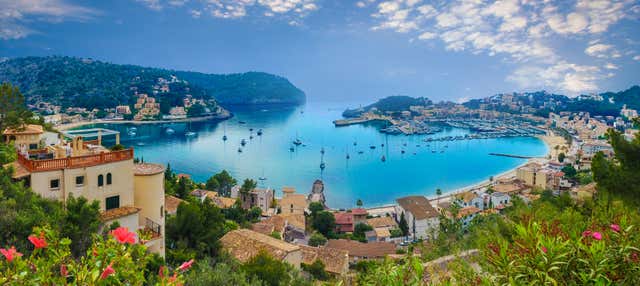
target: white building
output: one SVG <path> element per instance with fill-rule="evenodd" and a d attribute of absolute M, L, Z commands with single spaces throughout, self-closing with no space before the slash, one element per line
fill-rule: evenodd
<path fill-rule="evenodd" d="M 397 204 L 396 208 L 397 220 L 399 221 L 400 217 L 403 213 L 408 224 L 410 235 L 415 239 L 428 239 L 429 237 L 436 236 L 439 226 L 439 214 L 436 210 L 424 196 L 408 196 L 396 200 Z"/>

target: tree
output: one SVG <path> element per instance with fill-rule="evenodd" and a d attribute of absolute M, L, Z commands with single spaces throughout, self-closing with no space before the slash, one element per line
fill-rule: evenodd
<path fill-rule="evenodd" d="M 205 189 L 212 191 L 217 191 L 220 186 L 219 182 L 217 180 L 214 175 L 207 180 L 205 184 Z"/>
<path fill-rule="evenodd" d="M 257 182 L 251 179 L 245 179 L 239 191 L 240 197 L 240 201 L 243 203 L 243 207 L 247 208 L 246 204 L 244 203 L 248 200 L 248 195 L 256 188 L 257 184 Z"/>
<path fill-rule="evenodd" d="M 9 83 L 3 83 L 0 87 L 0 130 L 4 130 L 7 128 L 19 129 L 26 123 L 28 123 L 33 114 L 30 111 L 26 109 L 25 98 L 16 86 L 13 86 Z"/>
<path fill-rule="evenodd" d="M 249 276 L 263 281 L 267 285 L 273 286 L 288 285 L 291 279 L 289 275 L 290 266 L 285 263 L 273 258 L 267 253 L 263 251 L 258 254 L 245 263 L 242 268 L 247 274 Z"/>
<path fill-rule="evenodd" d="M 436 193 L 438 197 L 438 204 L 439 202 L 440 197 L 442 194 L 442 190 L 439 188 L 437 188 L 436 191 Z M 491 181 L 492 179 L 494 177 L 491 177 Z"/>
<path fill-rule="evenodd" d="M 570 164 L 569 164 L 565 166 L 560 170 L 565 174 L 565 177 L 570 178 L 572 178 L 571 179 L 575 177 L 577 173 L 576 169 Z"/>
<path fill-rule="evenodd" d="M 399 226 L 400 230 L 402 231 L 402 235 L 406 237 L 409 233 L 409 227 L 405 217 L 404 212 L 402 212 L 400 217 Z"/>
<path fill-rule="evenodd" d="M 330 277 L 329 276 L 325 270 L 325 266 L 323 262 L 320 260 L 315 260 L 312 264 L 308 265 L 304 264 L 302 264 L 302 269 L 306 271 L 314 277 L 315 279 L 323 281 L 328 279 Z"/>
<path fill-rule="evenodd" d="M 335 227 L 335 218 L 333 214 L 327 211 L 320 211 L 313 220 L 312 223 L 313 228 L 317 230 L 317 231 L 325 236 L 329 236 L 330 232 L 331 233 Z"/>
<path fill-rule="evenodd" d="M 313 246 L 315 247 L 320 246 L 324 246 L 327 242 L 327 238 L 320 233 L 316 232 L 314 233 L 313 233 L 309 240 L 309 246 Z"/>
<path fill-rule="evenodd" d="M 231 178 L 230 174 L 225 170 L 224 170 L 219 173 L 215 175 L 214 174 L 214 178 L 218 184 L 218 189 L 215 189 L 218 191 L 219 195 L 226 197 L 230 197 L 231 193 L 231 188 L 238 183 L 237 182 L 232 176 Z"/>
<path fill-rule="evenodd" d="M 319 202 L 313 202 L 311 203 L 310 203 L 308 208 L 311 214 L 311 216 L 312 218 L 316 216 L 318 213 L 324 210 L 324 206 Z"/>
<path fill-rule="evenodd" d="M 362 242 L 366 242 L 366 237 L 365 233 L 368 231 L 374 230 L 372 229 L 374 228 L 369 225 L 363 223 L 359 223 L 354 227 L 354 231 L 352 237 L 353 240 L 357 240 Z"/>
<path fill-rule="evenodd" d="M 363 201 L 360 199 L 358 199 L 356 203 L 356 206 L 361 207 L 363 206 Z"/>
<path fill-rule="evenodd" d="M 67 200 L 65 208 L 64 220 L 62 221 L 61 232 L 62 236 L 70 238 L 73 242 L 71 248 L 72 253 L 75 257 L 79 257 L 85 254 L 88 248 L 92 243 L 92 234 L 97 233 L 101 224 L 100 217 L 100 207 L 99 202 L 94 200 L 93 202 L 89 203 L 87 199 L 83 197 L 75 198 L 70 194 Z"/>
<path fill-rule="evenodd" d="M 566 157 L 565 153 L 562 152 L 558 154 L 558 160 L 560 163 L 564 162 L 564 160 Z"/>
<path fill-rule="evenodd" d="M 14 161 L 18 158 L 16 158 L 17 155 L 14 147 L 13 144 L 9 143 L 10 144 L 5 144 L 4 142 L 0 142 L 0 165 L 3 165 Z"/>
<path fill-rule="evenodd" d="M 192 190 L 191 181 L 187 178 L 184 177 L 179 179 L 177 187 L 175 192 L 176 196 L 182 199 L 186 199 L 191 191 Z"/>
<path fill-rule="evenodd" d="M 187 112 L 188 117 L 197 117 L 202 115 L 205 111 L 205 107 L 201 104 L 197 103 L 199 104 L 195 104 L 190 107 Z"/>

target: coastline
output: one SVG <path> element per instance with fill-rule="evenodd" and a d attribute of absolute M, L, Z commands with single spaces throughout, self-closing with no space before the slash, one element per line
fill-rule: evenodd
<path fill-rule="evenodd" d="M 95 124 L 107 123 L 112 124 L 133 124 L 137 125 L 148 124 L 174 123 L 193 122 L 199 122 L 211 120 L 224 120 L 232 118 L 233 114 L 229 112 L 225 112 L 224 114 L 220 115 L 214 115 L 171 120 L 160 120 L 146 121 L 124 120 L 100 120 L 100 119 L 88 121 L 70 123 L 62 124 L 54 126 L 55 129 L 60 130 L 66 130 L 84 126 L 86 125 Z"/>

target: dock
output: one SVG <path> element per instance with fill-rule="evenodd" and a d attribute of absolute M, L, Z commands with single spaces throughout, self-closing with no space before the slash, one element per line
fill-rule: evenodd
<path fill-rule="evenodd" d="M 489 155 L 496 156 L 508 157 L 512 158 L 529 159 L 535 158 L 537 157 L 527 156 L 515 155 L 511 154 L 495 153 L 489 153 Z"/>

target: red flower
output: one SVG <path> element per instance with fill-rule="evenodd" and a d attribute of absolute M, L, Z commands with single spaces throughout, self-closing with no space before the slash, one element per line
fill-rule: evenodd
<path fill-rule="evenodd" d="M 135 233 L 131 232 L 129 232 L 128 228 L 124 227 L 119 227 L 109 233 L 118 241 L 118 242 L 123 244 L 125 243 L 134 244 L 135 242 Z"/>
<path fill-rule="evenodd" d="M 99 256 L 98 255 L 98 253 L 95 247 L 93 248 L 92 249 L 92 255 L 95 257 Z"/>
<path fill-rule="evenodd" d="M 597 240 L 601 240 L 602 238 L 602 234 L 599 232 L 593 232 L 592 235 L 593 238 Z"/>
<path fill-rule="evenodd" d="M 184 271 L 190 268 L 194 262 L 194 260 L 192 259 L 188 261 L 183 263 L 178 269 L 178 270 L 183 271 Z"/>
<path fill-rule="evenodd" d="M 615 224 L 611 224 L 610 226 L 611 230 L 617 233 L 620 232 L 621 229 L 619 225 Z"/>
<path fill-rule="evenodd" d="M 589 230 L 585 230 L 582 234 L 583 237 L 587 237 L 592 235 L 592 232 Z"/>
<path fill-rule="evenodd" d="M 162 280 L 164 277 L 165 271 L 163 270 L 165 270 L 164 266 L 160 266 L 159 268 L 158 275 Z"/>
<path fill-rule="evenodd" d="M 39 238 L 34 235 L 30 235 L 28 238 L 29 241 L 34 245 L 36 249 L 43 248 L 47 247 L 48 244 L 47 243 L 42 234 L 41 234 L 40 238 Z"/>
<path fill-rule="evenodd" d="M 103 271 L 100 277 L 101 279 L 105 279 L 114 273 L 115 273 L 115 271 L 112 267 L 113 262 L 111 262 Z"/>
<path fill-rule="evenodd" d="M 61 264 L 60 267 L 60 274 L 62 277 L 66 277 L 68 275 L 68 271 L 66 266 L 65 264 Z"/>
<path fill-rule="evenodd" d="M 547 248 L 543 246 L 541 248 L 544 253 L 547 253 Z"/>
<path fill-rule="evenodd" d="M 8 262 L 12 262 L 15 258 L 23 256 L 22 255 L 22 253 L 16 251 L 15 247 L 13 246 L 9 249 L 0 249 L 0 253 L 4 256 Z"/>

